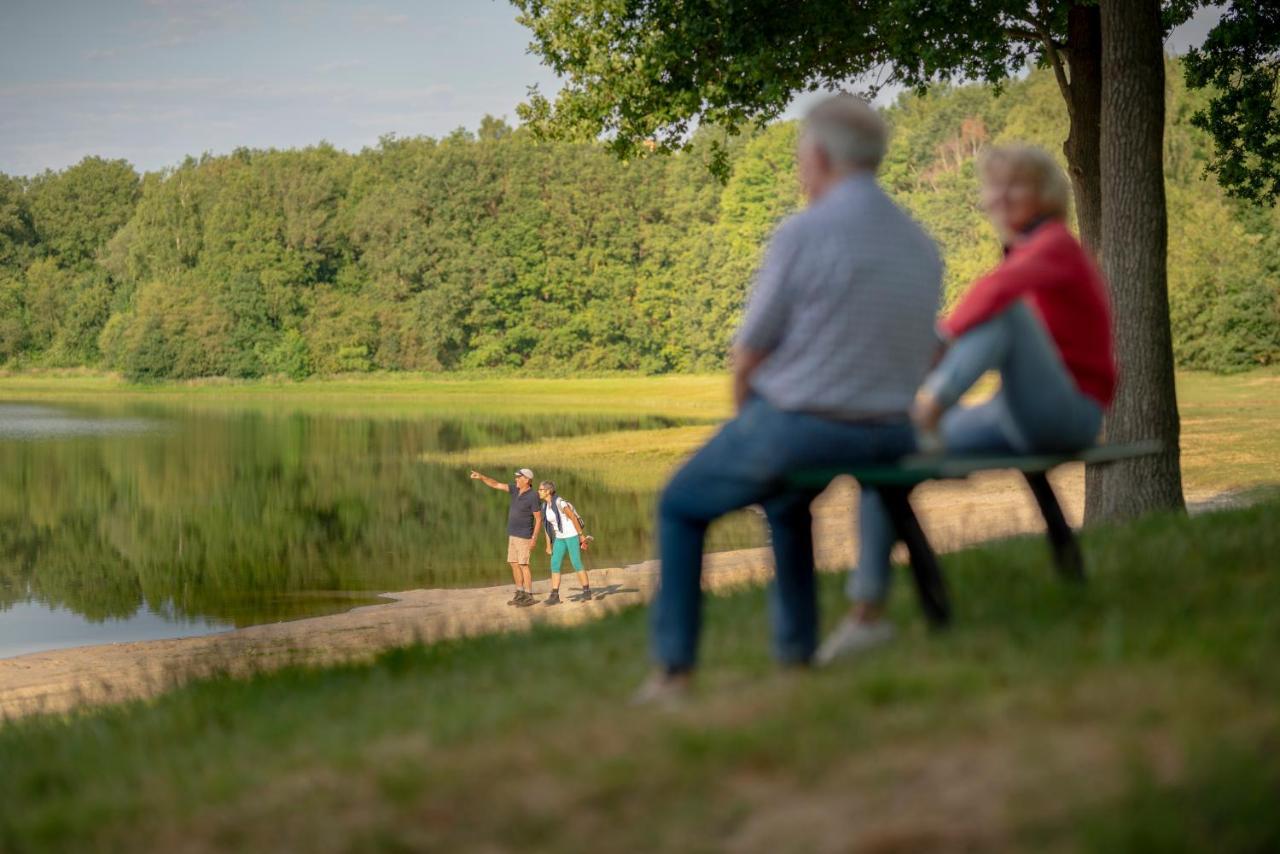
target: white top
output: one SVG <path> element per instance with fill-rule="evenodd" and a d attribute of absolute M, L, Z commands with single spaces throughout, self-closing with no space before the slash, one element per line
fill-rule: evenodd
<path fill-rule="evenodd" d="M 562 498 L 556 496 L 556 506 L 559 510 L 559 524 L 557 524 L 557 515 L 555 511 L 544 503 L 544 515 L 548 529 L 554 533 L 556 539 L 562 539 L 577 536 L 579 532 L 569 512 L 572 508 L 571 504 Z"/>

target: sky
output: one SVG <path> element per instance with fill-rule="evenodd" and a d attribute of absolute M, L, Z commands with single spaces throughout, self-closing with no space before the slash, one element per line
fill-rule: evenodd
<path fill-rule="evenodd" d="M 383 134 L 441 136 L 461 127 L 474 129 L 486 113 L 515 121 L 515 108 L 533 83 L 549 94 L 559 86 L 553 73 L 528 52 L 529 33 L 515 22 L 516 9 L 504 0 L 382 0 L 370 3 L 317 0 L 0 0 L 0 172 L 23 176 L 66 167 L 89 155 L 126 159 L 144 171 L 178 165 L 186 155 L 228 152 L 238 147 L 300 147 L 325 141 L 353 152 L 375 144 Z M 1166 48 L 1177 53 L 1202 39 L 1218 13 L 1208 9 L 1171 36 Z M 801 97 L 789 112 L 798 114 L 809 99 Z"/>

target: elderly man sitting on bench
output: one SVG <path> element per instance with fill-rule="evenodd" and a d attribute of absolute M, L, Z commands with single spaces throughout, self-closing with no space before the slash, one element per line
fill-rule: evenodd
<path fill-rule="evenodd" d="M 922 447 L 955 454 L 1070 453 L 1093 445 L 1117 384 L 1107 287 L 1091 259 L 1066 226 L 1070 189 L 1066 175 L 1048 153 L 1034 147 L 1016 146 L 992 149 L 979 162 L 983 205 L 1005 246 L 1006 258 L 995 270 L 973 283 L 952 312 L 938 327 L 946 351 L 916 396 L 911 415 Z M 851 611 L 821 647 L 816 660 L 821 664 L 868 649 L 889 640 L 894 630 L 882 613 L 890 578 L 890 556 L 896 532 L 878 491 L 864 487 L 860 500 L 860 542 L 858 567 L 850 576 Z M 1001 389 L 990 401 L 971 407 L 954 406 L 960 398 L 988 369 L 1000 372 Z"/>
<path fill-rule="evenodd" d="M 942 267 L 933 241 L 880 187 L 874 177 L 886 146 L 886 127 L 877 112 L 855 97 L 839 96 L 822 101 L 807 116 L 798 147 L 798 170 L 810 205 L 780 225 L 770 242 L 733 349 L 737 415 L 675 475 L 661 495 L 658 526 L 662 581 L 652 609 L 652 654 L 657 668 L 635 699 L 648 702 L 662 701 L 683 693 L 695 664 L 700 621 L 703 547 L 708 524 L 725 513 L 754 504 L 762 504 L 772 530 L 776 577 L 773 589 L 775 654 L 785 664 L 808 664 L 817 648 L 817 611 L 810 503 L 820 488 L 792 488 L 788 475 L 808 468 L 895 461 L 916 447 L 907 411 L 931 360 Z"/>

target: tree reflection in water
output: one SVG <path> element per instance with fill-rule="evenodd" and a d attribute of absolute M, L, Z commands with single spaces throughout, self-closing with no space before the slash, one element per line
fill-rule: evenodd
<path fill-rule="evenodd" d="M 476 490 L 457 470 L 420 462 L 422 452 L 448 452 L 555 437 L 675 426 L 675 419 L 639 417 L 535 416 L 356 417 L 351 415 L 227 410 L 132 403 L 112 408 L 0 406 L 0 609 L 27 600 L 70 610 L 90 621 L 132 617 L 142 609 L 177 621 L 198 619 L 244 625 L 332 612 L 359 604 L 351 594 L 431 587 L 505 583 L 505 503 L 486 490 Z M 606 487 L 588 473 L 554 472 L 561 491 L 585 509 L 598 544 L 591 557 L 596 566 L 618 565 L 650 557 L 653 492 Z M 721 548 L 759 544 L 758 525 L 740 519 L 721 530 L 716 541 Z M 15 428 L 22 419 L 45 422 L 43 431 Z"/>

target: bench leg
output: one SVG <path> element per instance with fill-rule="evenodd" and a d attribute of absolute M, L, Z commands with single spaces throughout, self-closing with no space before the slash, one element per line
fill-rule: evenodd
<path fill-rule="evenodd" d="M 908 548 L 913 577 L 921 604 L 927 618 L 933 627 L 940 628 L 948 624 L 951 616 L 948 592 L 936 556 L 921 527 L 909 500 L 910 489 L 902 487 L 879 487 L 881 495 L 895 527 L 898 538 L 904 542 Z"/>
<path fill-rule="evenodd" d="M 1071 581 L 1082 582 L 1085 577 L 1082 555 L 1076 538 L 1064 515 L 1056 496 L 1045 473 L 1025 473 L 1026 480 L 1038 504 L 1046 525 L 1056 567 L 1064 578 Z"/>

